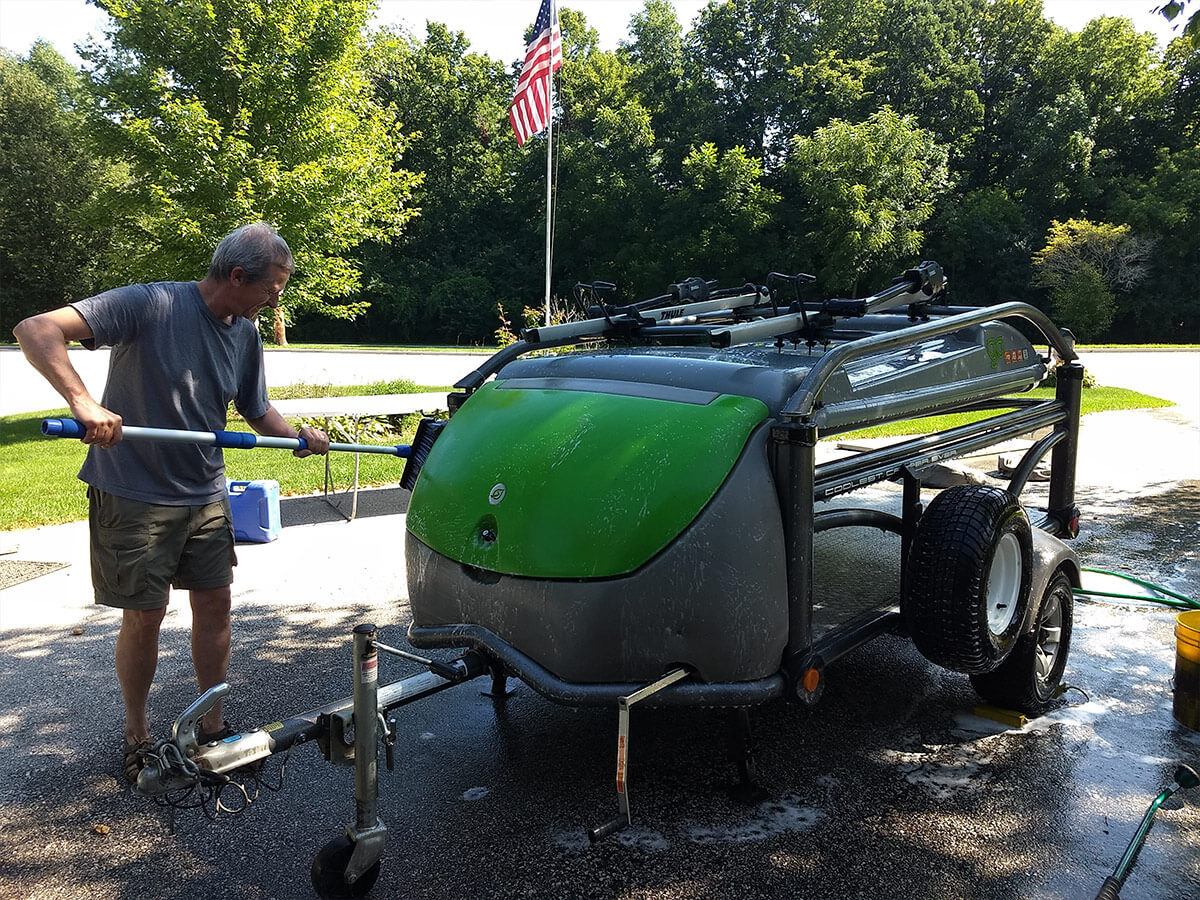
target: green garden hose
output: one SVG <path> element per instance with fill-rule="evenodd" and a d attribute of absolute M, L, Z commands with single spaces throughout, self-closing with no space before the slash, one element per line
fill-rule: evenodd
<path fill-rule="evenodd" d="M 1144 589 L 1151 593 L 1126 593 L 1079 587 L 1074 589 L 1074 594 L 1079 595 L 1152 602 L 1178 609 L 1200 609 L 1200 602 L 1184 595 L 1132 576 L 1099 569 L 1084 568 L 1083 571 L 1127 581 Z"/>
<path fill-rule="evenodd" d="M 1119 891 L 1133 864 L 1151 827 L 1155 813 L 1166 799 L 1180 789 L 1190 789 L 1200 784 L 1200 777 L 1192 767 L 1180 764 L 1176 769 L 1172 783 L 1156 797 L 1145 814 L 1134 837 L 1113 874 L 1106 879 L 1095 900 L 1120 900 Z"/>

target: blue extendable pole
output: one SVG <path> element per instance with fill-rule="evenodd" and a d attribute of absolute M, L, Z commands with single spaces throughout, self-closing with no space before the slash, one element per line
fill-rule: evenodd
<path fill-rule="evenodd" d="M 270 448 L 294 450 L 308 448 L 304 439 L 264 436 L 243 432 L 217 431 L 192 431 L 134 426 L 122 426 L 123 439 L 208 445 L 232 449 Z M 410 455 L 411 445 L 385 446 L 330 442 L 329 451 L 383 454 L 406 458 Z M 42 420 L 41 429 L 44 436 L 82 438 L 86 430 L 80 423 L 72 419 L 47 418 Z"/>

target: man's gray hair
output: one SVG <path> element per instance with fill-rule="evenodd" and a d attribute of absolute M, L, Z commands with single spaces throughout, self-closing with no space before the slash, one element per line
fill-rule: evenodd
<path fill-rule="evenodd" d="M 268 223 L 256 222 L 239 227 L 224 237 L 214 251 L 208 272 L 209 276 L 219 280 L 225 280 L 235 267 L 242 267 L 250 282 L 257 282 L 272 275 L 273 266 L 279 265 L 291 272 L 294 268 L 294 258 L 285 240 Z"/>

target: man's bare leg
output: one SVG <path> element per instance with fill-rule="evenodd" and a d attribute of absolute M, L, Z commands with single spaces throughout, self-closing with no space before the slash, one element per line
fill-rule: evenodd
<path fill-rule="evenodd" d="M 116 669 L 125 705 L 125 737 L 134 742 L 148 740 L 150 736 L 147 707 L 148 696 L 157 667 L 160 626 L 166 612 L 166 606 L 158 609 L 146 610 L 124 610 L 115 650 Z"/>
<path fill-rule="evenodd" d="M 191 642 L 193 663 L 199 686 L 202 692 L 226 680 L 230 655 L 231 633 L 231 587 L 189 591 L 193 618 Z M 223 725 L 222 704 L 219 700 L 201 721 L 201 727 L 206 731 L 212 733 L 219 731 Z"/>

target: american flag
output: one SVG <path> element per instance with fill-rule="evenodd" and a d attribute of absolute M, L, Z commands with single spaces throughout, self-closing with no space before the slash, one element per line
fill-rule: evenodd
<path fill-rule="evenodd" d="M 510 119 L 519 147 L 529 138 L 546 128 L 551 114 L 549 99 L 551 77 L 562 65 L 561 35 L 556 11 L 551 0 L 543 0 L 534 27 L 534 36 L 528 47 L 524 64 L 510 110 Z"/>

